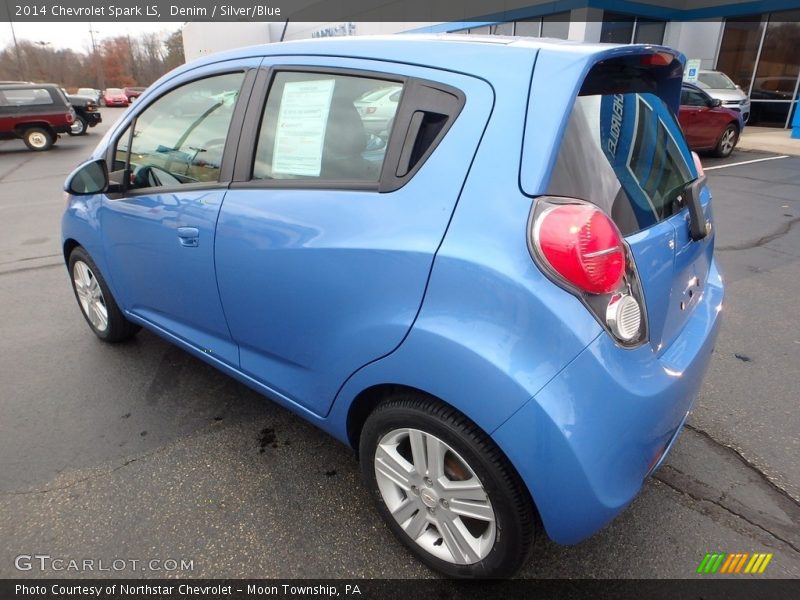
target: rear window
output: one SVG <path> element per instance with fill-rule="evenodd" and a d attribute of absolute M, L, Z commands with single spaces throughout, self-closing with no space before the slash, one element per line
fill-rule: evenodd
<path fill-rule="evenodd" d="M 703 87 L 711 89 L 736 89 L 736 85 L 723 73 L 719 72 L 702 72 L 698 74 L 698 83 Z"/>
<path fill-rule="evenodd" d="M 629 235 L 645 229 L 678 212 L 681 208 L 677 198 L 687 183 L 694 179 L 691 155 L 672 111 L 658 96 L 648 93 L 629 93 L 624 94 L 579 96 L 576 100 L 566 128 L 548 190 L 549 195 L 565 196 L 587 200 L 597 205 L 613 218 L 623 235 Z"/>
<path fill-rule="evenodd" d="M 53 99 L 47 89 L 41 88 L 27 88 L 23 89 L 7 89 L 2 92 L 7 104 L 14 106 L 49 105 L 54 104 Z"/>

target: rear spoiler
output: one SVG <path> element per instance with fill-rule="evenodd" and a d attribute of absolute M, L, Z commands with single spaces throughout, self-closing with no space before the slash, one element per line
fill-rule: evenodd
<path fill-rule="evenodd" d="M 675 50 L 661 46 L 642 45 L 608 46 L 599 44 L 591 46 L 558 46 L 540 48 L 532 74 L 528 109 L 526 117 L 520 173 L 521 191 L 530 197 L 546 194 L 550 174 L 555 163 L 561 139 L 575 99 L 578 95 L 601 94 L 614 94 L 623 89 L 628 92 L 654 93 L 660 97 L 674 113 L 678 114 L 685 56 Z"/>

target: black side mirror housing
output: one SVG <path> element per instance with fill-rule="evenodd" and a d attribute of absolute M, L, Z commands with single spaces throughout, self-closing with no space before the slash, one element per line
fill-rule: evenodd
<path fill-rule="evenodd" d="M 713 109 L 714 108 L 722 106 L 722 102 L 720 99 L 716 98 L 712 98 L 711 101 L 710 105 Z"/>
<path fill-rule="evenodd" d="M 91 195 L 106 192 L 109 186 L 109 179 L 107 165 L 105 159 L 98 159 L 89 161 L 82 164 L 69 175 L 65 183 L 64 190 L 71 195 Z"/>

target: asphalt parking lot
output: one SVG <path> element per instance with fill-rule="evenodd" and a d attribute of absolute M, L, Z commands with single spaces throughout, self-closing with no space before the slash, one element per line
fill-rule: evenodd
<path fill-rule="evenodd" d="M 104 123 L 84 138 L 63 137 L 51 152 L 31 153 L 18 141 L 0 142 L 0 456 L 0 577 L 59 576 L 65 573 L 15 570 L 15 556 L 36 553 L 66 558 L 192 560 L 191 571 L 88 572 L 85 576 L 302 577 L 435 577 L 402 548 L 372 509 L 351 451 L 298 418 L 146 331 L 128 344 L 109 347 L 94 339 L 77 308 L 61 258 L 59 228 L 63 203 L 61 185 L 68 172 L 86 156 L 122 110 L 104 109 Z M 603 531 L 577 546 L 559 547 L 541 536 L 522 577 L 692 577 L 705 552 L 774 552 L 764 577 L 800 577 L 800 417 L 797 376 L 800 371 L 800 320 L 796 300 L 800 294 L 800 156 L 734 165 L 771 156 L 765 153 L 735 152 L 728 160 L 705 160 L 715 200 L 717 251 L 727 283 L 725 319 L 709 373 L 684 432 L 667 461 L 628 510 Z"/>

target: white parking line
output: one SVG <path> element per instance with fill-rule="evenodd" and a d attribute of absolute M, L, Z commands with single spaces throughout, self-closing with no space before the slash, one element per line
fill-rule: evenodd
<path fill-rule="evenodd" d="M 704 167 L 704 171 L 705 171 L 743 165 L 761 162 L 787 158 L 790 156 L 788 155 L 782 155 L 778 156 L 768 157 L 764 158 L 751 160 L 728 164 L 709 167 Z"/>

